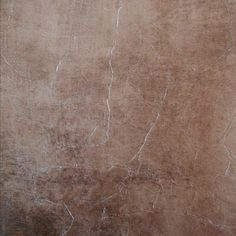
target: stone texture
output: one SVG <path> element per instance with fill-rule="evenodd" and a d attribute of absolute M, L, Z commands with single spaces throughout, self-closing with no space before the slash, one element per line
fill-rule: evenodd
<path fill-rule="evenodd" d="M 236 52 L 235 48 L 236 28 L 236 0 L 98 0 L 1 0 L 1 232 L 3 236 L 193 236 L 236 236 Z"/>

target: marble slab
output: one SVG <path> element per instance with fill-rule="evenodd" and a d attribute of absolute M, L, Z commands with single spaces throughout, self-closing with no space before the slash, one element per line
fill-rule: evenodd
<path fill-rule="evenodd" d="M 1 182 L 0 219 L 2 236 L 236 236 L 236 52 L 235 48 L 236 32 L 236 0 L 19 0 L 1 0 L 0 6 L 1 18 L 1 158 Z"/>

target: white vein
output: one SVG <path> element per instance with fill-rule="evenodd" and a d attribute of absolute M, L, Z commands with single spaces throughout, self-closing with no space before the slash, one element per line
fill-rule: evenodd
<path fill-rule="evenodd" d="M 104 207 L 102 211 L 102 215 L 101 219 L 103 220 L 107 218 L 108 218 L 107 214 L 106 210 L 107 212 L 106 207 Z"/>
<path fill-rule="evenodd" d="M 100 203 L 101 203 L 105 202 L 109 200 L 117 195 L 117 193 L 115 193 L 101 200 Z"/>
<path fill-rule="evenodd" d="M 229 175 L 231 163 L 231 159 L 229 159 L 227 167 L 225 171 L 225 176 Z"/>
<path fill-rule="evenodd" d="M 117 15 L 116 28 L 120 27 L 119 26 L 119 19 L 120 11 L 122 8 L 122 6 L 120 6 L 117 12 Z"/>
<path fill-rule="evenodd" d="M 160 117 L 160 113 L 158 112 L 157 112 L 154 122 L 152 124 L 144 137 L 143 143 L 141 145 L 138 150 L 135 154 L 131 159 L 129 162 L 130 162 L 136 159 L 139 159 L 141 153 L 145 146 L 147 142 L 148 138 L 150 135 L 153 129 L 156 125 Z M 162 97 L 161 103 L 161 107 L 160 107 L 161 109 L 163 105 L 167 94 L 168 88 L 169 83 L 168 83 L 164 92 L 163 99 Z"/>
<path fill-rule="evenodd" d="M 1 56 L 6 64 L 10 67 L 11 67 L 14 72 L 19 75 L 26 78 L 28 77 L 24 75 L 22 75 L 22 73 L 15 69 L 15 68 L 6 58 L 2 53 Z"/>
<path fill-rule="evenodd" d="M 56 73 L 57 73 L 62 63 L 63 59 L 59 60 L 59 61 L 56 67 Z"/>
<path fill-rule="evenodd" d="M 37 199 L 38 202 L 46 202 L 53 205 L 61 205 L 61 204 L 54 202 L 48 199 L 42 198 Z"/>
<path fill-rule="evenodd" d="M 74 44 L 77 51 L 79 47 L 79 43 L 78 36 L 73 35 L 75 36 L 73 36 Z"/>
<path fill-rule="evenodd" d="M 236 228 L 234 226 L 222 224 L 217 224 L 213 222 L 213 221 L 208 218 L 205 219 L 207 220 L 202 219 L 207 222 L 213 226 L 218 227 L 216 228 L 227 229 L 228 228 L 229 229 Z"/>
<path fill-rule="evenodd" d="M 160 195 L 161 191 L 161 190 L 160 188 L 156 194 L 155 198 L 152 205 L 153 209 L 154 209 L 156 205 Z"/>
<path fill-rule="evenodd" d="M 231 162 L 232 160 L 236 162 L 236 158 L 231 151 L 231 150 L 224 142 L 223 145 L 227 153 L 228 157 L 229 160 L 228 165 L 225 171 L 225 175 L 228 175 L 229 174 L 229 170 L 231 165 Z"/>
<path fill-rule="evenodd" d="M 235 120 L 236 116 L 235 112 L 236 114 L 235 110 L 233 116 L 233 117 L 229 123 L 227 127 L 226 125 L 225 131 L 224 129 L 223 135 L 220 141 L 223 140 L 224 143 L 226 138 L 228 134 L 228 133 L 230 130 Z"/>
<path fill-rule="evenodd" d="M 11 67 L 12 67 L 12 66 L 5 57 L 6 56 L 1 55 L 1 56 L 4 60 L 7 65 Z"/>
<path fill-rule="evenodd" d="M 98 206 L 98 205 L 107 201 L 108 201 L 118 195 L 116 194 L 118 193 L 114 193 L 111 195 L 101 199 L 94 204 L 93 206 Z"/>
<path fill-rule="evenodd" d="M 72 219 L 70 224 L 67 230 L 62 233 L 62 236 L 67 235 L 67 234 L 71 229 L 74 222 L 74 217 L 68 207 L 64 202 L 63 204 L 64 206 L 71 217 L 71 219 Z"/>
<path fill-rule="evenodd" d="M 129 234 L 129 228 L 125 230 L 127 231 L 125 232 L 124 233 L 123 229 L 120 229 L 122 236 L 128 236 Z"/>
<path fill-rule="evenodd" d="M 122 6 L 120 6 L 117 11 L 116 18 L 116 22 L 115 39 L 113 41 L 113 45 L 109 51 L 109 64 L 111 75 L 110 82 L 108 88 L 108 96 L 106 100 L 107 108 L 108 112 L 107 121 L 106 138 L 106 142 L 109 138 L 110 136 L 110 131 L 111 113 L 111 109 L 110 105 L 111 93 L 114 77 L 114 72 L 112 63 L 113 55 L 114 52 L 116 48 L 116 37 L 118 33 L 119 21 L 120 17 L 120 12 L 122 8 Z"/>
<path fill-rule="evenodd" d="M 232 16 L 230 12 L 230 9 L 228 0 L 225 0 L 224 2 L 226 9 L 229 19 L 230 26 L 232 29 L 233 25 Z M 232 32 L 232 30 L 230 30 L 230 35 L 232 43 L 232 48 L 236 47 L 235 46 L 235 42 Z"/>
<path fill-rule="evenodd" d="M 67 234 L 71 229 L 74 222 L 74 217 L 71 212 L 66 203 L 63 202 L 63 204 L 71 218 L 71 222 L 67 230 L 66 230 L 62 232 L 61 236 L 66 236 Z M 52 201 L 51 200 L 42 198 L 43 199 L 38 199 L 39 202 L 44 201 L 53 205 L 63 205 Z"/>
<path fill-rule="evenodd" d="M 144 138 L 144 140 L 142 144 L 136 153 L 131 160 L 132 161 L 138 157 L 139 157 L 139 155 L 142 151 L 144 147 L 146 144 L 147 140 L 156 124 L 160 116 L 159 112 L 158 112 L 154 122 L 153 123 L 146 134 Z"/>
<path fill-rule="evenodd" d="M 92 136 L 93 136 L 96 131 L 98 127 L 98 124 L 93 130 L 88 137 L 89 140 Z"/>
<path fill-rule="evenodd" d="M 107 124 L 107 128 L 106 133 L 107 141 L 109 139 L 110 127 L 111 113 L 110 105 L 109 100 L 109 95 L 107 99 L 108 100 L 106 100 L 108 112 Z"/>
<path fill-rule="evenodd" d="M 234 122 L 236 117 L 235 112 L 234 113 L 233 118 L 231 120 L 228 125 L 225 129 L 223 133 L 223 135 L 220 141 L 222 140 L 223 145 L 227 153 L 228 159 L 228 164 L 224 174 L 225 174 L 225 176 L 229 175 L 231 163 L 232 160 L 236 162 L 236 158 L 233 154 L 230 148 L 227 146 L 226 141 L 227 136 Z"/>

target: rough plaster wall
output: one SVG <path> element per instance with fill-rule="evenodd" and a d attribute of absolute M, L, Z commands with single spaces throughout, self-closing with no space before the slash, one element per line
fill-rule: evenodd
<path fill-rule="evenodd" d="M 1 235 L 6 236 L 194 236 L 236 236 L 236 52 L 235 48 L 236 28 L 236 0 L 48 0 L 1 0 L 1 196 Z"/>

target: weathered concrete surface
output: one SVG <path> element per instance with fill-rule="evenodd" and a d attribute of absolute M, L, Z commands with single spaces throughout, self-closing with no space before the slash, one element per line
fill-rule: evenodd
<path fill-rule="evenodd" d="M 1 235 L 6 236 L 187 236 L 236 236 L 236 52 L 235 48 L 236 28 L 236 0 L 230 0 L 64 0 L 1 0 L 1 216 Z"/>

